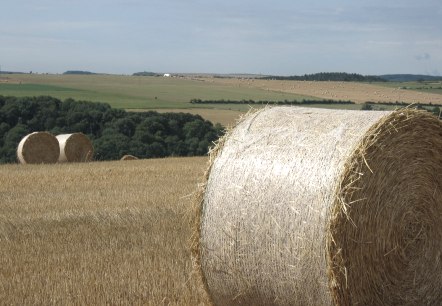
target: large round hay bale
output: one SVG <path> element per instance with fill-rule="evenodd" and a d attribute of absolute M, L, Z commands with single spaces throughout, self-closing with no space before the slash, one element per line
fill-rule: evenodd
<path fill-rule="evenodd" d="M 56 136 L 60 145 L 60 149 L 59 162 L 84 162 L 91 161 L 93 156 L 93 152 L 94 152 L 92 143 L 88 137 L 82 133 L 74 133 L 70 134 L 61 134 Z"/>
<path fill-rule="evenodd" d="M 60 151 L 58 142 L 55 136 L 47 132 L 33 132 L 23 137 L 19 143 L 17 150 L 17 156 L 20 163 L 25 164 L 55 163 L 58 161 L 59 153 Z"/>
<path fill-rule="evenodd" d="M 442 302 L 442 122 L 430 113 L 406 109 L 392 112 L 369 112 L 282 107 L 276 107 L 257 112 L 248 116 L 219 143 L 218 147 L 213 150 L 205 188 L 201 197 L 201 213 L 198 220 L 199 230 L 194 247 L 206 287 L 216 305 L 434 305 Z"/>
<path fill-rule="evenodd" d="M 133 160 L 137 160 L 139 159 L 135 156 L 128 154 L 121 157 L 123 158 L 119 159 L 123 161 Z"/>

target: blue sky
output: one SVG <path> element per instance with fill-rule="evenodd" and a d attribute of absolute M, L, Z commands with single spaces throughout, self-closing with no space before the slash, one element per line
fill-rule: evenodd
<path fill-rule="evenodd" d="M 315 0 L 277 0 L 273 1 L 247 0 L 187 0 L 15 0 L 0 2 L 0 64 L 2 70 L 59 73 L 69 70 L 85 70 L 104 73 L 129 74 L 140 71 L 170 72 L 243 73 L 256 73 L 282 75 L 297 75 L 320 72 L 350 72 L 366 74 L 406 73 L 442 75 L 442 0 L 436 0 Z"/>

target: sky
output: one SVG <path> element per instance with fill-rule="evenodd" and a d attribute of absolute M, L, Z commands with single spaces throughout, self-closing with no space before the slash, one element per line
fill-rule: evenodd
<path fill-rule="evenodd" d="M 257 0 L 19 0 L 0 2 L 0 69 L 4 71 L 14 71 L 46 73 L 61 73 L 67 70 L 83 70 L 102 73 L 127 74 L 142 71 L 165 73 L 241 73 L 283 75 L 300 75 L 321 72 L 342 72 L 374 75 L 404 73 L 442 75 L 442 0 L 284 0 L 263 1 Z"/>

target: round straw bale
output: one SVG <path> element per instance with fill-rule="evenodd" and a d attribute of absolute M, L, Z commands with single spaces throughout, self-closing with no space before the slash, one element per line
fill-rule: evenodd
<path fill-rule="evenodd" d="M 139 159 L 135 156 L 131 155 L 125 155 L 119 160 L 137 160 Z"/>
<path fill-rule="evenodd" d="M 17 150 L 17 156 L 20 163 L 25 164 L 55 163 L 58 161 L 59 153 L 59 145 L 57 140 L 55 136 L 47 132 L 34 132 L 23 137 L 19 143 Z"/>
<path fill-rule="evenodd" d="M 82 133 L 74 133 L 70 134 L 61 134 L 56 136 L 60 145 L 60 151 L 59 162 L 84 162 L 91 161 L 93 156 L 93 146 L 90 140 L 87 136 Z"/>
<path fill-rule="evenodd" d="M 199 230 L 193 246 L 206 288 L 217 305 L 436 305 L 442 300 L 442 122 L 427 112 L 407 109 L 390 112 L 374 112 L 276 107 L 262 110 L 248 116 L 223 138 L 212 152 L 205 186 L 200 197 L 200 213 L 197 221 Z"/>

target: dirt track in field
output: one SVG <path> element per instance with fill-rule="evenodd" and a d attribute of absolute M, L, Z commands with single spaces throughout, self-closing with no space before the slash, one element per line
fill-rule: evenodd
<path fill-rule="evenodd" d="M 397 101 L 409 103 L 425 103 L 442 104 L 442 95 L 431 93 L 427 93 L 405 89 L 386 87 L 374 84 L 350 82 L 336 82 L 326 81 L 322 82 L 316 81 L 290 81 L 268 80 L 246 79 L 232 79 L 213 78 L 211 81 L 228 85 L 263 89 L 265 90 L 292 93 L 303 95 L 312 96 L 325 99 L 342 100 L 349 100 L 357 103 L 372 102 L 395 102 Z"/>

